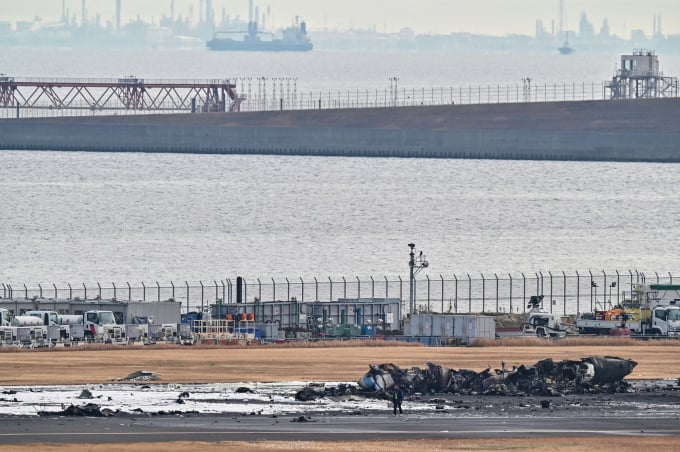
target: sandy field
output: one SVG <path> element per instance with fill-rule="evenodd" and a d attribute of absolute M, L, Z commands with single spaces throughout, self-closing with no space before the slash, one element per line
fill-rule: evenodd
<path fill-rule="evenodd" d="M 406 368 L 432 362 L 456 369 L 466 368 L 479 371 L 488 367 L 500 369 L 502 360 L 507 367 L 523 364 L 529 365 L 548 357 L 558 360 L 577 359 L 587 356 L 617 356 L 636 360 L 638 364 L 629 379 L 680 378 L 680 345 L 670 341 L 651 343 L 625 342 L 616 339 L 592 345 L 577 345 L 549 343 L 478 347 L 443 347 L 399 346 L 373 347 L 345 344 L 341 347 L 322 347 L 296 348 L 267 346 L 241 348 L 156 346 L 97 349 L 86 348 L 21 351 L 7 351 L 0 353 L 0 385 L 88 384 L 107 383 L 139 370 L 156 372 L 163 383 L 258 382 L 292 381 L 357 381 L 366 371 L 368 365 L 390 362 Z M 199 449 L 206 451 L 231 449 L 242 451 L 274 450 L 279 451 L 317 451 L 321 450 L 348 451 L 368 449 L 375 451 L 402 449 L 409 450 L 455 450 L 490 451 L 516 449 L 527 451 L 578 450 L 591 449 L 599 444 L 609 450 L 629 451 L 652 448 L 663 450 L 680 450 L 676 437 L 640 437 L 634 439 L 613 436 L 601 439 L 585 438 L 554 438 L 538 441 L 527 438 L 475 440 L 388 441 L 327 443 L 323 442 L 203 443 L 167 443 L 115 444 L 117 451 L 182 451 Z M 57 451 L 72 450 L 73 446 L 35 444 L 26 446 L 0 447 L 0 450 L 32 451 L 36 450 Z M 78 446 L 80 450 L 102 450 L 102 445 Z"/>
<path fill-rule="evenodd" d="M 639 363 L 629 378 L 639 379 L 680 378 L 680 344 L 673 341 L 650 344 L 646 343 L 623 346 L 615 340 L 597 345 L 534 345 L 474 347 L 439 347 L 405 346 L 366 347 L 356 346 L 299 348 L 268 346 L 240 348 L 221 347 L 163 346 L 115 347 L 91 349 L 86 348 L 21 351 L 0 353 L 0 385 L 53 384 L 84 384 L 107 383 L 139 370 L 156 372 L 164 383 L 259 382 L 294 381 L 357 381 L 368 369 L 368 365 L 390 362 L 404 368 L 415 366 L 422 367 L 429 361 L 454 369 L 470 369 L 479 371 L 488 367 L 500 369 L 503 361 L 508 369 L 515 365 L 530 365 L 542 359 L 550 357 L 557 361 L 592 356 L 616 356 L 635 360 Z"/>

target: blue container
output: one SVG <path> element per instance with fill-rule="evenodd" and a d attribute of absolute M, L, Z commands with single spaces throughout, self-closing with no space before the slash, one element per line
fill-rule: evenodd
<path fill-rule="evenodd" d="M 362 325 L 361 334 L 364 336 L 374 336 L 375 334 L 375 327 L 372 325 Z"/>

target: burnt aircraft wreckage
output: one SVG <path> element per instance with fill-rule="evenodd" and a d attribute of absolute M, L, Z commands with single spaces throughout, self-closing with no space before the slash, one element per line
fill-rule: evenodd
<path fill-rule="evenodd" d="M 623 380 L 638 365 L 634 360 L 606 356 L 604 357 L 589 357 L 578 360 L 565 360 L 556 362 L 549 358 L 542 360 L 531 366 L 521 365 L 510 370 L 504 368 L 493 371 L 489 368 L 480 372 L 462 369 L 456 370 L 432 363 L 428 363 L 426 368 L 412 367 L 406 371 L 391 363 L 369 366 L 369 370 L 358 382 L 358 388 L 348 385 L 321 388 L 310 385 L 296 394 L 296 400 L 314 400 L 315 398 L 353 393 L 384 399 L 397 383 L 407 392 L 413 394 L 440 394 L 444 393 L 468 395 L 525 395 L 558 396 L 568 394 L 607 393 L 627 392 L 629 384 Z"/>

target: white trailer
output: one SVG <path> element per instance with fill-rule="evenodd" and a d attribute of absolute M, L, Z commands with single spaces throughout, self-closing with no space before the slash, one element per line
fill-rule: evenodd
<path fill-rule="evenodd" d="M 10 322 L 11 326 L 21 327 L 36 326 L 42 326 L 43 324 L 42 319 L 33 316 L 25 315 L 17 316 L 12 318 Z"/>
<path fill-rule="evenodd" d="M 82 315 L 65 315 L 61 314 L 63 315 L 58 315 L 58 324 L 61 325 L 83 325 L 84 320 L 84 316 Z"/>

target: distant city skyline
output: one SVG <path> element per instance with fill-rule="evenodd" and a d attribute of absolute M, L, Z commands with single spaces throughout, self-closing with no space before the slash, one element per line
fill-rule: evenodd
<path fill-rule="evenodd" d="M 346 0 L 339 2 L 312 0 L 255 0 L 261 15 L 270 10 L 269 20 L 277 27 L 287 26 L 296 15 L 307 21 L 311 30 L 335 29 L 374 29 L 379 32 L 396 32 L 409 26 L 417 33 L 449 34 L 462 32 L 500 36 L 511 34 L 534 35 L 538 19 L 548 31 L 558 27 L 558 0 L 477 0 L 473 2 L 453 0 L 402 0 L 376 1 Z M 661 32 L 665 34 L 680 34 L 680 9 L 676 0 L 648 0 L 642 3 L 630 0 L 565 0 L 565 30 L 577 30 L 581 14 L 585 13 L 597 32 L 606 17 L 612 34 L 625 38 L 633 30 L 642 30 L 647 36 L 653 33 L 660 17 Z M 122 0 L 121 22 L 126 23 L 138 16 L 145 21 L 157 21 L 163 16 L 169 16 L 173 3 L 175 16 L 190 17 L 196 22 L 205 15 L 205 6 L 210 0 Z M 58 22 L 62 16 L 62 0 L 22 0 L 0 13 L 0 21 L 31 21 L 38 15 L 44 22 Z M 211 0 L 217 22 L 221 19 L 223 10 L 232 18 L 238 16 L 247 21 L 249 0 Z M 115 0 L 87 0 L 87 14 L 90 21 L 99 16 L 102 23 L 115 21 Z M 80 22 L 82 14 L 82 0 L 64 0 L 70 16 Z"/>

